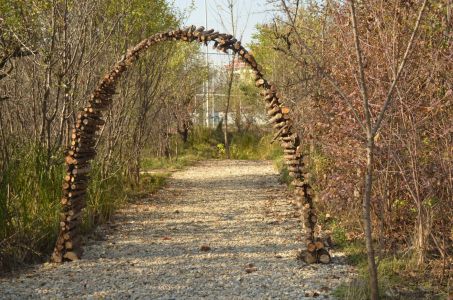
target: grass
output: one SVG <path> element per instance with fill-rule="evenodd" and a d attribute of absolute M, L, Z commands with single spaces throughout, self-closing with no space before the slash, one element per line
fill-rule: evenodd
<path fill-rule="evenodd" d="M 171 170 L 178 170 L 193 164 L 201 159 L 201 157 L 193 154 L 192 153 L 188 153 L 173 159 L 153 157 L 146 157 L 142 159 L 141 166 L 142 170 L 146 171 L 150 171 L 162 169 Z"/>
<path fill-rule="evenodd" d="M 127 195 L 130 200 L 135 201 L 142 199 L 148 195 L 156 192 L 164 186 L 174 170 L 182 170 L 183 168 L 194 164 L 201 159 L 199 157 L 190 153 L 188 153 L 173 159 L 165 158 L 147 157 L 142 160 L 141 167 L 144 173 L 140 177 L 140 186 L 128 191 Z"/>
<path fill-rule="evenodd" d="M 45 260 L 52 251 L 58 231 L 62 180 L 65 168 L 63 162 L 63 151 L 57 151 L 50 157 L 43 147 L 31 144 L 15 152 L 7 168 L 0 173 L 0 272 L 19 269 L 24 265 Z M 177 142 L 180 154 L 172 159 L 147 157 L 141 163 L 142 169 L 149 172 L 141 175 L 140 186 L 132 188 L 127 178 L 125 166 L 113 159 L 109 164 L 109 173 L 103 176 L 103 166 L 95 160 L 92 165 L 91 178 L 88 189 L 87 206 L 84 212 L 82 231 L 88 233 L 98 224 L 108 221 L 116 210 L 128 200 L 140 199 L 164 186 L 172 171 L 184 168 L 202 159 L 210 159 L 225 158 L 224 153 L 219 145 L 223 145 L 223 133 L 220 128 L 214 129 L 199 127 L 194 129 L 187 143 Z M 231 149 L 231 159 L 249 159 L 253 160 L 274 159 L 282 175 L 281 182 L 287 182 L 289 177 L 281 159 L 282 153 L 278 143 L 270 144 L 271 136 L 257 130 L 239 133 L 230 133 Z"/>
<path fill-rule="evenodd" d="M 438 287 L 433 287 L 431 278 L 423 276 L 423 272 L 418 268 L 414 259 L 409 255 L 403 256 L 391 255 L 381 259 L 378 264 L 378 276 L 380 295 L 380 299 L 447 299 L 447 294 L 439 291 Z M 332 236 L 337 248 L 346 254 L 347 262 L 357 268 L 358 272 L 358 277 L 352 280 L 350 283 L 341 285 L 334 291 L 334 296 L 339 299 L 352 300 L 356 300 L 369 299 L 369 289 L 368 285 L 369 277 L 365 244 L 362 240 L 349 241 L 346 237 L 346 229 L 342 227 L 333 221 L 330 225 L 332 232 Z"/>
<path fill-rule="evenodd" d="M 88 189 L 87 206 L 84 212 L 84 218 L 82 228 L 83 232 L 87 233 L 94 229 L 96 225 L 109 221 L 116 209 L 126 202 L 127 196 L 127 189 L 124 188 L 127 186 L 127 180 L 124 174 L 123 166 L 115 165 L 111 166 L 111 172 L 106 176 L 102 176 L 101 165 L 95 161 L 92 164 L 92 170 L 90 174 L 91 178 Z"/>
<path fill-rule="evenodd" d="M 16 158 L 11 160 L 9 165 L 0 175 L 0 270 L 9 270 L 26 262 L 37 261 L 52 248 L 58 228 L 59 214 L 59 200 L 61 193 L 61 181 L 63 173 L 62 157 L 52 156 L 48 161 L 46 153 L 42 148 L 33 145 L 29 145 L 16 153 Z"/>
<path fill-rule="evenodd" d="M 63 157 L 54 155 L 48 162 L 47 155 L 43 149 L 37 146 L 31 146 L 16 154 L 22 159 L 13 160 L 7 169 L 0 175 L 0 271 L 12 271 L 20 268 L 25 265 L 46 259 L 53 248 L 58 231 L 61 193 L 61 185 L 64 172 Z M 143 160 L 142 169 L 149 171 L 158 170 L 150 174 L 142 174 L 140 186 L 132 189 L 125 175 L 124 166 L 111 164 L 108 176 L 102 176 L 102 167 L 97 161 L 93 161 L 90 184 L 88 188 L 87 205 L 84 211 L 82 232 L 88 233 L 98 224 L 108 221 L 117 209 L 130 198 L 134 200 L 156 191 L 164 185 L 173 170 L 180 169 L 197 161 L 199 158 L 189 154 L 172 160 L 168 159 L 147 158 Z"/>

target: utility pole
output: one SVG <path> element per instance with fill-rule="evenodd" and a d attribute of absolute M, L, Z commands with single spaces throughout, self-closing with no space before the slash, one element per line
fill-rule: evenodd
<path fill-rule="evenodd" d="M 209 61 L 208 54 L 209 56 L 208 49 L 209 49 L 207 45 L 206 46 L 206 63 L 207 77 L 205 93 L 206 109 L 206 126 L 209 127 L 210 127 L 209 99 Z M 208 17 L 207 0 L 204 1 L 205 5 L 205 25 L 206 31 L 208 28 Z"/>

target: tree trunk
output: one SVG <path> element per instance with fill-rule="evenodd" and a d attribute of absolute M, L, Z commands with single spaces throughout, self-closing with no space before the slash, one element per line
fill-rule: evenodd
<path fill-rule="evenodd" d="M 377 268 L 375 260 L 375 256 L 372 238 L 371 206 L 371 198 L 373 162 L 374 157 L 373 156 L 374 144 L 373 137 L 369 134 L 368 141 L 366 150 L 367 152 L 366 175 L 365 176 L 365 188 L 363 202 L 363 218 L 365 231 L 366 245 L 368 259 L 368 263 L 370 286 L 370 300 L 378 300 L 378 283 Z"/>
<path fill-rule="evenodd" d="M 227 101 L 225 111 L 225 117 L 224 136 L 225 152 L 227 159 L 230 159 L 230 150 L 228 136 L 228 116 L 231 97 L 231 94 L 234 77 L 234 71 L 235 55 L 233 55 L 232 62 L 229 75 L 228 82 L 227 97 Z"/>

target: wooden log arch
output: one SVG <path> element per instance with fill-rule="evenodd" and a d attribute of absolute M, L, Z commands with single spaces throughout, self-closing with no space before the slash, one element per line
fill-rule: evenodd
<path fill-rule="evenodd" d="M 204 44 L 213 43 L 213 48 L 226 53 L 231 52 L 237 54 L 241 60 L 252 68 L 255 78 L 256 86 L 261 88 L 261 94 L 265 101 L 270 123 L 275 130 L 274 141 L 279 140 L 283 149 L 285 162 L 288 168 L 294 188 L 295 198 L 301 205 L 307 250 L 302 251 L 300 255 L 307 263 L 321 262 L 326 263 L 330 262 L 330 256 L 323 243 L 314 237 L 314 230 L 317 219 L 314 207 L 310 185 L 304 180 L 303 169 L 304 165 L 299 136 L 292 126 L 290 115 L 290 109 L 284 106 L 275 86 L 264 79 L 261 67 L 257 63 L 253 55 L 244 48 L 239 41 L 229 34 L 221 33 L 201 27 L 190 26 L 185 28 L 155 34 L 143 40 L 129 50 L 100 81 L 91 96 L 86 106 L 78 113 L 75 127 L 72 132 L 72 140 L 65 159 L 66 167 L 66 174 L 64 178 L 60 227 L 59 233 L 51 260 L 58 263 L 80 259 L 83 251 L 80 241 L 79 227 L 81 223 L 83 209 L 86 205 L 85 198 L 89 182 L 90 162 L 96 155 L 95 146 L 98 138 L 96 134 L 105 123 L 103 112 L 110 109 L 117 82 L 123 73 L 139 58 L 139 54 L 155 44 L 165 41 L 183 41 L 190 42 L 197 41 Z"/>

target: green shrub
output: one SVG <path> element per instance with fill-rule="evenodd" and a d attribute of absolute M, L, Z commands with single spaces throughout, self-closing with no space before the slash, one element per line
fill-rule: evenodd
<path fill-rule="evenodd" d="M 101 165 L 95 161 L 92 164 L 92 171 L 90 172 L 91 180 L 88 188 L 87 205 L 84 212 L 84 217 L 83 228 L 85 232 L 92 230 L 95 226 L 95 225 L 109 221 L 116 209 L 126 202 L 126 191 L 125 186 L 128 186 L 127 181 L 122 168 L 118 166 L 111 166 L 111 170 L 106 178 L 103 178 L 101 174 Z"/>
<path fill-rule="evenodd" d="M 16 153 L 6 170 L 0 174 L 0 269 L 6 270 L 13 268 L 19 264 L 35 261 L 43 257 L 52 250 L 58 228 L 62 178 L 64 169 L 62 157 L 52 155 L 49 159 L 46 150 L 36 145 L 29 145 Z"/>

